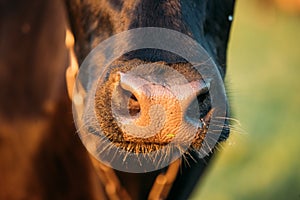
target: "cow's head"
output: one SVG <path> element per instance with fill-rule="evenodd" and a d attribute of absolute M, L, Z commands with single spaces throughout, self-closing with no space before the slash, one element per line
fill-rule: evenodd
<path fill-rule="evenodd" d="M 165 166 L 182 156 L 189 162 L 190 167 L 183 167 L 182 176 L 177 178 L 172 190 L 185 186 L 182 192 L 171 193 L 169 198 L 177 197 L 184 198 L 188 195 L 204 168 L 204 163 L 210 158 L 213 147 L 209 145 L 203 150 L 210 127 L 212 132 L 220 132 L 216 137 L 208 138 L 214 144 L 227 138 L 229 131 L 226 118 L 228 114 L 225 92 L 220 85 L 224 79 L 226 68 L 226 50 L 233 13 L 234 0 L 216 0 L 190 1 L 170 0 L 160 1 L 146 0 L 132 1 L 112 0 L 106 1 L 102 0 L 96 1 L 86 0 L 75 2 L 67 1 L 71 28 L 75 38 L 75 53 L 79 64 L 84 71 L 78 75 L 80 80 L 76 87 L 76 93 L 73 100 L 76 110 L 75 116 L 80 122 L 78 128 L 84 143 L 95 157 L 120 171 L 131 172 L 145 172 L 163 168 L 159 171 L 150 173 L 161 173 Z M 126 174 L 118 172 L 122 182 L 135 182 Z M 137 193 L 136 198 L 144 197 L 155 178 L 151 177 L 146 192 Z M 225 107 L 220 106 L 218 100 L 222 102 Z M 149 165 L 155 167 L 147 169 Z"/>

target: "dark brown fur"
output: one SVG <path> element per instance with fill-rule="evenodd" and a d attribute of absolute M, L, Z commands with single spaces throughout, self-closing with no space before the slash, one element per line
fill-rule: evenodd
<path fill-rule="evenodd" d="M 60 0 L 31 1 L 6 0 L 0 2 L 0 135 L 0 199 L 7 200 L 34 199 L 101 199 L 105 198 L 87 154 L 78 137 L 73 123 L 71 107 L 67 94 L 64 77 L 67 63 L 67 53 L 64 43 L 66 20 L 64 6 Z"/>

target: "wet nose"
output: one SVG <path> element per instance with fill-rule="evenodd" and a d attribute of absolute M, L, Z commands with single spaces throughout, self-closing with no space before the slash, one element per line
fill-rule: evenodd
<path fill-rule="evenodd" d="M 171 85 L 165 82 L 156 83 L 136 74 L 118 72 L 115 90 L 112 96 L 112 106 L 113 114 L 124 135 L 124 139 L 130 141 L 145 140 L 153 143 L 166 143 L 176 140 L 176 136 L 182 140 L 186 137 L 188 142 L 192 135 L 196 133 L 201 126 L 201 122 L 199 120 L 199 109 L 197 100 L 197 96 L 200 94 L 208 91 L 209 85 L 202 80 L 190 82 L 186 82 L 185 84 Z M 187 109 L 193 109 L 194 116 L 187 115 Z"/>

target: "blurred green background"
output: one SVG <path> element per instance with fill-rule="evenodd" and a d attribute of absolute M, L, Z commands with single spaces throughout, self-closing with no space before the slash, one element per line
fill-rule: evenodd
<path fill-rule="evenodd" d="M 191 199 L 219 200 L 258 200 L 262 199 L 283 200 L 300 200 L 300 64 L 300 13 L 283 11 L 278 7 L 271 5 L 271 1 L 258 1 L 240 0 L 237 1 L 228 54 L 228 71 L 226 80 L 228 84 L 232 108 L 235 117 L 241 122 L 241 127 L 235 124 L 230 138 L 226 143 L 208 172 L 194 193 Z"/>

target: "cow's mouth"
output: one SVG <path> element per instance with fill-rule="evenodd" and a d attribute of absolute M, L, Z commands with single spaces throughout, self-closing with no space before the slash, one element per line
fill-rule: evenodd
<path fill-rule="evenodd" d="M 102 131 L 107 138 L 116 146 L 121 148 L 127 152 L 139 154 L 140 153 L 145 154 L 157 151 L 167 147 L 167 152 L 171 152 L 172 148 L 182 151 L 189 149 L 198 151 L 201 147 L 210 125 L 214 110 L 211 106 L 209 91 L 207 88 L 200 88 L 201 92 L 197 91 L 194 95 L 195 99 L 187 101 L 187 105 L 183 104 L 171 98 L 166 94 L 165 86 L 152 84 L 142 89 L 142 92 L 138 91 L 132 91 L 134 86 L 128 86 L 124 82 L 129 81 L 134 85 L 131 79 L 125 75 L 130 70 L 127 66 L 115 68 L 111 71 L 106 82 L 97 89 L 95 100 L 96 116 Z M 195 73 L 187 70 L 181 67 L 176 69 L 188 77 L 189 84 L 196 80 L 201 80 L 200 76 L 194 76 Z M 152 125 L 164 127 L 163 129 L 155 133 L 150 131 L 150 136 L 144 136 L 142 127 L 149 127 L 148 135 Z M 149 120 L 149 115 L 151 119 L 151 109 L 149 105 L 153 103 L 160 103 L 162 108 L 154 108 L 152 116 L 154 119 L 153 121 Z M 164 112 L 164 105 L 171 111 L 165 111 L 167 116 L 166 118 L 160 117 L 155 118 L 156 111 Z M 157 89 L 149 98 L 142 95 L 141 93 L 153 89 Z M 167 98 L 163 98 L 157 97 L 157 93 L 164 93 Z M 199 112 L 195 115 L 195 105 L 198 106 Z M 168 125 L 160 124 L 163 120 Z M 172 119 L 167 122 L 167 117 Z M 193 73 L 193 77 L 188 75 Z M 182 105 L 187 107 L 182 109 Z M 123 82 L 119 82 L 123 78 Z M 190 129 L 191 125 L 194 128 Z"/>
<path fill-rule="evenodd" d="M 153 138 L 146 139 L 142 138 L 128 138 L 130 139 L 124 138 L 124 134 L 123 132 L 123 137 L 120 137 L 116 140 L 112 140 L 113 143 L 117 146 L 129 152 L 134 153 L 150 153 L 154 151 L 160 150 L 170 144 L 169 148 L 180 148 L 182 144 L 186 144 L 186 141 L 182 138 L 178 140 L 175 144 L 171 144 L 172 140 L 168 141 L 158 140 L 153 137 Z M 194 135 L 194 137 L 190 145 L 190 149 L 197 150 L 199 150 L 201 147 L 208 130 L 213 110 L 212 108 L 205 116 L 205 117 L 198 120 L 202 123 L 202 127 L 199 127 L 197 131 Z"/>

